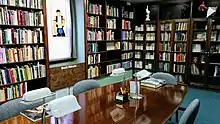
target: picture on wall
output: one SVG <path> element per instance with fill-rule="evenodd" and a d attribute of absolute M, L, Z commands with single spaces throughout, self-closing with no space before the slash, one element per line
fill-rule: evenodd
<path fill-rule="evenodd" d="M 54 4 L 52 7 L 52 16 L 53 14 L 52 19 L 53 17 L 52 22 L 53 26 L 52 27 L 53 37 L 66 37 L 66 33 L 67 35 L 66 30 L 67 32 L 66 27 L 67 29 L 66 24 L 67 16 L 67 12 L 64 6 L 61 6 L 61 4 Z"/>

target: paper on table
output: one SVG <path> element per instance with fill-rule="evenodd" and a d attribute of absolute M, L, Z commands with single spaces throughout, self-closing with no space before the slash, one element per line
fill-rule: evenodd
<path fill-rule="evenodd" d="M 144 78 L 149 77 L 152 73 L 146 70 L 142 70 L 134 74 L 134 76 L 137 77 L 137 80 L 140 80 Z"/>
<path fill-rule="evenodd" d="M 136 85 L 135 81 L 130 81 L 130 93 L 136 93 Z M 138 94 L 140 94 L 140 83 L 141 82 L 137 81 L 138 90 Z"/>

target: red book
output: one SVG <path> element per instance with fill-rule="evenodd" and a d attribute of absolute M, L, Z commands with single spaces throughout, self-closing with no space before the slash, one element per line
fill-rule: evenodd
<path fill-rule="evenodd" d="M 8 70 L 7 68 L 9 81 L 8 83 L 11 84 L 12 82 L 12 78 L 11 69 L 9 68 Z"/>
<path fill-rule="evenodd" d="M 23 15 L 24 13 L 21 9 L 20 12 L 20 19 L 21 23 L 20 21 L 21 25 L 24 25 L 24 18 L 23 20 L 24 16 Z"/>
<path fill-rule="evenodd" d="M 17 20 L 18 18 L 17 22 L 18 20 L 18 25 L 21 25 L 21 19 L 20 10 L 17 10 Z"/>

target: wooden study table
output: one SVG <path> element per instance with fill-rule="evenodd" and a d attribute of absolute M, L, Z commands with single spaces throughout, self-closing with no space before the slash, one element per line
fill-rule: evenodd
<path fill-rule="evenodd" d="M 118 91 L 121 84 L 117 82 L 117 84 L 110 85 L 93 90 L 81 94 L 77 96 L 79 104 L 81 105 L 82 109 L 78 111 L 65 116 L 59 119 L 60 124 L 116 124 L 114 123 L 121 124 L 161 124 L 166 122 L 175 112 L 181 104 L 187 91 L 187 86 L 183 85 L 179 85 L 173 86 L 166 85 L 160 88 L 156 89 L 152 89 L 144 87 L 141 87 L 141 94 L 144 95 L 144 98 L 140 100 L 132 100 L 122 105 L 118 105 L 114 102 L 115 98 L 115 93 Z M 2 122 L 0 124 L 30 124 L 34 123 L 24 117 L 20 115 Z M 55 124 L 54 118 L 48 118 L 47 121 L 48 124 Z M 35 124 L 40 124 L 40 121 Z"/>

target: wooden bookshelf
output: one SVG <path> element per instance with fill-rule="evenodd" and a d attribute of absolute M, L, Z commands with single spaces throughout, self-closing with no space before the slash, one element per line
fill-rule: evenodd
<path fill-rule="evenodd" d="M 0 81 L 0 96 L 5 96 L 0 98 L 0 104 L 18 98 L 22 97 L 23 94 L 28 91 L 44 87 L 46 87 L 48 82 L 48 73 L 49 68 L 48 51 L 46 51 L 48 48 L 47 37 L 46 10 L 46 1 L 42 0 L 42 5 L 40 5 L 35 8 L 26 7 L 22 6 L 4 5 L 0 4 L 0 8 L 4 8 L 12 12 L 16 12 L 16 14 L 18 10 L 29 12 L 39 13 L 37 18 L 42 18 L 44 19 L 39 21 L 31 24 L 27 19 L 26 22 L 22 22 L 20 18 L 14 19 L 12 15 L 13 22 L 8 20 L 4 22 L 4 21 L 0 20 L 0 31 L 1 35 L 0 36 L 1 40 L 0 45 L 1 51 L 0 66 L 1 64 L 0 73 L 1 78 Z M 28 36 L 28 35 L 32 38 L 23 37 L 20 35 L 15 35 L 15 34 L 23 31 L 23 35 Z M 33 39 L 36 34 L 37 38 Z M 24 32 L 28 30 L 30 32 Z"/>
<path fill-rule="evenodd" d="M 129 37 L 123 37 L 125 32 L 129 32 L 133 31 L 133 23 L 131 18 L 127 18 L 123 16 L 122 9 L 126 11 L 134 12 L 132 5 L 131 7 L 126 6 L 125 2 L 116 2 L 108 0 L 99 1 L 95 0 L 85 0 L 85 23 L 85 36 L 86 52 L 85 59 L 87 64 L 86 69 L 86 73 L 88 78 L 95 78 L 105 76 L 110 74 L 113 69 L 121 67 L 130 68 L 132 67 L 133 51 L 133 34 Z M 91 31 L 97 31 L 97 34 L 97 35 L 102 34 L 98 31 L 102 31 L 103 35 L 98 39 L 92 38 L 93 32 Z M 130 22 L 129 28 L 127 24 L 123 29 L 123 23 L 124 25 L 123 19 Z M 96 7 L 99 12 L 93 12 L 91 7 Z M 92 22 L 94 18 L 94 23 Z M 130 66 L 128 66 L 129 64 L 130 62 Z"/>

